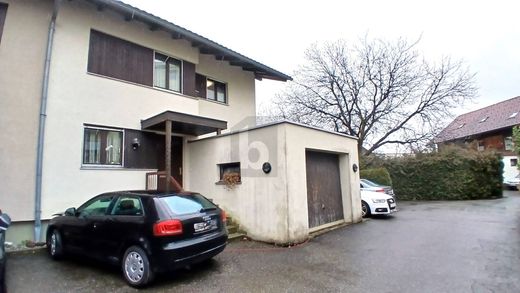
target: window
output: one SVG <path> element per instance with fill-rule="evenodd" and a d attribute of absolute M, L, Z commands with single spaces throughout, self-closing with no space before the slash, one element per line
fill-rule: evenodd
<path fill-rule="evenodd" d="M 510 159 L 510 166 L 517 166 L 518 163 L 518 159 Z"/>
<path fill-rule="evenodd" d="M 518 112 L 514 112 L 507 118 L 510 119 L 515 118 L 518 114 Z"/>
<path fill-rule="evenodd" d="M 197 213 L 203 210 L 214 209 L 218 208 L 212 203 L 201 195 L 199 194 L 188 194 L 186 195 L 177 195 L 162 197 L 155 198 L 154 201 L 164 203 L 160 206 L 166 207 L 175 215 L 182 215 L 186 214 Z"/>
<path fill-rule="evenodd" d="M 123 130 L 113 130 L 101 129 L 86 127 L 84 131 L 84 141 L 83 160 L 83 164 L 88 165 L 113 165 L 120 166 L 122 165 L 123 137 Z"/>
<path fill-rule="evenodd" d="M 0 4 L 0 41 L 1 43 L 2 34 L 5 21 L 7 10 L 7 4 L 1 3 Z"/>
<path fill-rule="evenodd" d="M 478 141 L 478 151 L 484 151 L 485 149 L 484 141 Z"/>
<path fill-rule="evenodd" d="M 154 86 L 178 92 L 181 92 L 181 61 L 165 55 L 159 53 L 155 53 L 154 66 Z"/>
<path fill-rule="evenodd" d="M 514 147 L 513 141 L 511 136 L 504 138 L 504 142 L 505 150 L 512 151 Z"/>
<path fill-rule="evenodd" d="M 482 123 L 486 121 L 489 117 L 487 116 L 483 118 L 478 122 L 481 123 Z"/>
<path fill-rule="evenodd" d="M 207 78 L 203 75 L 197 74 L 195 82 L 196 82 L 196 93 L 198 97 L 204 98 L 209 100 L 216 101 L 223 103 L 227 103 L 227 93 L 226 84 L 221 82 L 216 81 L 212 79 Z"/>
<path fill-rule="evenodd" d="M 135 197 L 125 196 L 121 196 L 117 201 L 112 212 L 112 216 L 113 215 L 138 216 L 143 215 L 143 211 L 141 202 L 139 198 Z"/>
<path fill-rule="evenodd" d="M 225 182 L 229 180 L 232 180 L 237 182 L 241 182 L 240 162 L 235 162 L 231 163 L 219 164 L 220 177 L 219 180 Z"/>
<path fill-rule="evenodd" d="M 457 129 L 459 129 L 465 126 L 465 123 L 463 123 L 459 125 Z"/>
<path fill-rule="evenodd" d="M 93 216 L 101 216 L 106 215 L 106 212 L 112 201 L 113 197 L 112 195 L 104 195 L 106 196 L 101 196 L 94 199 L 86 203 L 77 209 L 80 217 Z"/>

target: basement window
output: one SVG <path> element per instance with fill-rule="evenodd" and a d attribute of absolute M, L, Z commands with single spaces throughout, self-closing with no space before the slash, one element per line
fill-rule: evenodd
<path fill-rule="evenodd" d="M 8 5 L 3 3 L 0 3 L 0 42 L 1 40 L 2 34 L 4 25 L 7 12 Z"/>
<path fill-rule="evenodd" d="M 218 164 L 219 170 L 219 182 L 225 183 L 232 182 L 239 183 L 241 182 L 241 178 L 240 163 L 238 162 L 234 162 L 230 163 Z"/>
<path fill-rule="evenodd" d="M 510 159 L 510 166 L 514 167 L 517 166 L 518 162 L 518 159 Z"/>

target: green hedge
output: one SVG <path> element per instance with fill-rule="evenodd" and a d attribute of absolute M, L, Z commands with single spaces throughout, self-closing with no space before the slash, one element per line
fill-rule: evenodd
<path fill-rule="evenodd" d="M 369 180 L 382 185 L 392 186 L 392 182 L 390 174 L 387 169 L 383 167 L 378 167 L 380 168 L 372 168 L 361 170 L 360 171 L 360 178 L 368 179 Z"/>
<path fill-rule="evenodd" d="M 503 167 L 500 155 L 490 152 L 479 152 L 461 148 L 447 147 L 442 152 L 429 154 L 420 154 L 408 157 L 384 160 L 383 164 L 390 174 L 396 196 L 402 200 L 458 200 L 494 198 L 502 196 L 502 173 Z"/>

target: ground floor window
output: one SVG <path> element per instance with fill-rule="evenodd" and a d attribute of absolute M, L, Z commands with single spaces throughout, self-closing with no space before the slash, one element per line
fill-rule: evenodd
<path fill-rule="evenodd" d="M 123 130 L 107 129 L 85 127 L 84 132 L 83 163 L 86 165 L 103 165 L 122 166 L 123 141 Z"/>

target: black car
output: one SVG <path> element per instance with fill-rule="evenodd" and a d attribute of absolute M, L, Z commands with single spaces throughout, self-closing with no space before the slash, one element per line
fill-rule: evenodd
<path fill-rule="evenodd" d="M 226 215 L 224 211 L 200 194 L 188 192 L 168 193 L 153 191 L 122 191 L 101 194 L 88 201 L 76 209 L 70 208 L 50 221 L 47 231 L 47 246 L 50 256 L 54 259 L 59 259 L 66 253 L 78 253 L 120 265 L 126 280 L 131 286 L 139 287 L 151 282 L 155 273 L 183 267 L 209 259 L 223 251 L 227 243 L 228 236 L 225 223 Z"/>
<path fill-rule="evenodd" d="M 0 210 L 0 293 L 2 293 L 6 292 L 5 273 L 6 262 L 5 243 L 5 233 L 11 222 L 11 220 L 9 216 Z"/>

